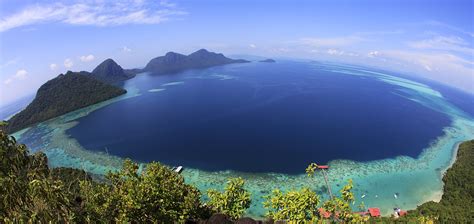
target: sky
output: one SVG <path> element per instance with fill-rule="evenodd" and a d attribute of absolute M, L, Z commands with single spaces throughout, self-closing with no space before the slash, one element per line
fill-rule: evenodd
<path fill-rule="evenodd" d="M 35 93 L 41 84 L 68 70 L 77 71 L 90 71 L 103 60 L 112 58 L 125 68 L 143 67 L 151 59 L 171 51 L 187 54 L 202 48 L 228 55 L 242 54 L 278 58 L 294 58 L 340 62 L 378 67 L 434 80 L 474 94 L 474 1 L 448 0 L 439 1 L 415 0 L 364 0 L 354 1 L 332 0 L 143 0 L 70 0 L 64 1 L 0 0 L 0 106 L 8 104 L 18 99 Z"/>

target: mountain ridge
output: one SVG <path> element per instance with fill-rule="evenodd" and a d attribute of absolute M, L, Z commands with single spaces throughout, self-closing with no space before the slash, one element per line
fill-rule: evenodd
<path fill-rule="evenodd" d="M 188 55 L 184 55 L 179 53 L 173 52 L 169 52 L 162 56 L 156 57 L 150 60 L 142 71 L 150 72 L 156 74 L 174 73 L 189 69 L 194 69 L 205 68 L 215 66 L 236 63 L 246 63 L 250 61 L 239 59 L 233 59 L 225 57 L 222 53 L 218 53 L 210 52 L 205 49 L 201 49 Z"/>

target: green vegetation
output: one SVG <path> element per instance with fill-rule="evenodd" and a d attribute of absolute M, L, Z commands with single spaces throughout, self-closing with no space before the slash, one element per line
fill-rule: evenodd
<path fill-rule="evenodd" d="M 224 214 L 234 219 L 237 219 L 242 216 L 249 207 L 251 203 L 250 194 L 244 187 L 245 181 L 241 178 L 233 178 L 228 181 L 224 192 L 219 192 L 216 190 L 212 189 L 208 191 L 209 202 L 208 205 L 216 212 Z"/>
<path fill-rule="evenodd" d="M 51 176 L 47 164 L 47 157 L 42 153 L 37 153 L 29 156 L 27 148 L 23 145 L 17 145 L 15 139 L 8 136 L 2 131 L 0 131 L 0 164 L 0 221 L 5 223 L 26 221 L 35 222 L 45 222 L 49 220 L 64 221 L 70 220 L 74 218 L 69 200 L 70 196 L 69 192 L 65 190 L 64 184 L 60 181 L 54 180 Z"/>
<path fill-rule="evenodd" d="M 364 222 L 368 220 L 368 216 L 362 216 L 358 214 L 353 212 L 351 206 L 355 201 L 354 195 L 351 191 L 353 187 L 352 180 L 349 180 L 349 183 L 340 190 L 341 197 L 334 197 L 324 203 L 323 208 L 328 212 L 332 214 L 338 214 L 332 216 L 335 220 L 342 221 L 348 223 L 357 223 Z"/>
<path fill-rule="evenodd" d="M 133 70 L 129 70 L 129 72 L 127 72 L 119 65 L 113 60 L 111 59 L 107 59 L 104 61 L 95 68 L 90 75 L 94 78 L 104 82 L 107 83 L 112 84 L 124 81 L 134 77 Z"/>
<path fill-rule="evenodd" d="M 171 223 L 175 221 L 183 222 L 188 219 L 197 218 L 200 212 L 201 207 L 200 200 L 200 193 L 195 187 L 185 184 L 183 177 L 170 169 L 158 163 L 154 162 L 147 165 L 142 172 L 139 172 L 139 166 L 129 160 L 126 160 L 121 171 L 117 173 L 109 173 L 107 176 L 107 183 L 97 183 L 89 181 L 81 181 L 81 194 L 84 198 L 85 210 L 85 219 L 89 222 L 94 222 L 107 223 L 114 222 L 125 223 L 134 221 L 140 223 L 154 223 L 158 222 Z"/>
<path fill-rule="evenodd" d="M 314 222 L 320 219 L 319 214 L 317 207 L 320 201 L 319 196 L 313 191 L 308 188 L 304 188 L 298 191 L 291 191 L 284 193 L 281 190 L 277 189 L 274 190 L 271 195 L 267 196 L 267 200 L 264 204 L 264 207 L 268 209 L 267 216 L 275 220 L 287 220 L 291 222 L 299 222 L 309 221 Z"/>
<path fill-rule="evenodd" d="M 68 71 L 65 75 L 62 74 L 42 85 L 38 90 L 35 99 L 22 111 L 14 116 L 8 121 L 7 132 L 12 133 L 32 125 L 90 105 L 124 94 L 126 90 L 104 83 L 93 78 L 86 72 L 77 73 Z"/>
<path fill-rule="evenodd" d="M 0 130 L 0 223 L 36 223 L 59 222 L 90 223 L 181 223 L 192 220 L 196 221 L 208 219 L 213 213 L 221 213 L 235 220 L 239 219 L 251 205 L 250 194 L 244 187 L 245 183 L 241 178 L 230 179 L 222 192 L 215 190 L 208 190 L 209 201 L 207 205 L 201 201 L 201 193 L 194 186 L 186 184 L 183 177 L 160 163 L 154 162 L 142 167 L 128 160 L 124 161 L 123 168 L 118 172 L 108 174 L 103 182 L 96 181 L 84 171 L 68 168 L 48 169 L 47 158 L 41 151 L 31 155 L 25 145 L 17 144 L 16 140 Z M 445 192 L 440 203 L 430 202 L 423 204 L 413 211 L 409 211 L 408 215 L 397 219 L 388 217 L 370 219 L 353 212 L 351 206 L 355 203 L 351 181 L 327 201 L 322 202 L 317 194 L 308 188 L 286 192 L 276 189 L 267 197 L 264 207 L 268 209 L 267 217 L 277 220 L 285 220 L 290 223 L 312 222 L 327 223 L 361 223 L 365 222 L 386 223 L 430 223 L 434 222 L 445 223 L 468 223 L 474 219 L 473 197 L 474 193 L 474 139 L 462 144 L 459 149 L 457 162 L 447 172 L 443 179 Z M 314 176 L 319 165 L 311 164 L 307 170 L 308 175 Z"/>
<path fill-rule="evenodd" d="M 318 207 L 320 201 L 319 196 L 308 188 L 304 188 L 298 191 L 290 191 L 286 193 L 282 193 L 279 189 L 274 190 L 272 195 L 268 197 L 264 205 L 265 208 L 269 209 L 268 216 L 273 219 L 278 220 L 285 220 L 291 223 L 316 222 L 319 220 L 330 219 L 326 221 L 349 223 L 359 223 L 367 221 L 368 217 L 357 214 L 352 211 L 350 204 L 354 202 L 354 197 L 352 191 L 352 180 L 349 180 L 348 184 L 340 190 L 341 196 L 339 197 L 335 197 L 324 202 L 322 206 Z M 324 212 L 328 213 L 329 217 L 324 216 Z"/>
<path fill-rule="evenodd" d="M 438 223 L 471 223 L 474 219 L 474 139 L 460 144 L 457 154 L 457 158 L 452 167 L 448 169 L 443 178 L 444 186 L 444 193 L 440 202 L 438 203 L 430 201 L 419 206 L 415 210 L 409 211 L 406 217 L 402 217 L 397 221 L 401 222 L 417 222 L 434 220 Z M 380 220 L 388 221 L 388 218 L 381 218 Z"/>

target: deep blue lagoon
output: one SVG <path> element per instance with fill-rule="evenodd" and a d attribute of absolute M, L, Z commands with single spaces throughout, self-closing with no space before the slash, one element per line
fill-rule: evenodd
<path fill-rule="evenodd" d="M 279 61 L 275 63 L 255 63 L 229 65 L 160 76 L 144 73 L 126 82 L 124 86 L 128 91 L 125 95 L 77 110 L 15 133 L 16 139 L 34 151 L 42 150 L 47 156 L 50 167 L 70 167 L 82 169 L 95 174 L 102 174 L 120 169 L 126 157 L 140 162 L 159 161 L 171 166 L 182 165 L 186 168 L 181 174 L 187 183 L 194 185 L 205 194 L 208 189 L 222 188 L 229 178 L 240 177 L 245 179 L 245 186 L 251 193 L 252 203 L 247 212 L 251 217 L 263 217 L 266 211 L 262 205 L 267 195 L 277 187 L 284 191 L 309 187 L 323 197 L 327 197 L 321 174 L 309 179 L 304 171 L 309 162 L 329 163 L 328 180 L 334 193 L 350 179 L 354 181 L 354 193 L 358 203 L 362 202 L 369 207 L 379 207 L 384 215 L 389 215 L 394 207 L 412 209 L 424 202 L 440 200 L 443 190 L 442 174 L 452 164 L 458 143 L 474 138 L 474 97 L 436 83 L 391 72 L 357 66 L 326 63 Z"/>
<path fill-rule="evenodd" d="M 158 161 L 170 165 L 177 165 L 209 171 L 231 170 L 255 173 L 272 172 L 291 174 L 302 173 L 310 162 L 324 163 L 339 159 L 366 161 L 385 159 L 403 155 L 415 158 L 443 133 L 443 128 L 449 125 L 451 121 L 447 115 L 409 99 L 401 87 L 369 76 L 347 75 L 337 70 L 350 71 L 355 68 L 334 65 L 330 66 L 315 63 L 280 61 L 276 63 L 254 63 L 230 65 L 166 75 L 141 74 L 125 83 L 126 87 L 138 88 L 141 95 L 113 103 L 78 119 L 78 124 L 66 132 L 86 149 L 102 152 L 143 162 Z"/>

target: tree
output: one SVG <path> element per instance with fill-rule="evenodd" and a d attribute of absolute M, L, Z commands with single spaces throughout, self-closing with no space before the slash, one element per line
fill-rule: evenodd
<path fill-rule="evenodd" d="M 334 197 L 323 204 L 323 208 L 327 211 L 331 213 L 334 219 L 349 223 L 358 223 L 368 221 L 369 217 L 360 215 L 353 212 L 351 206 L 355 201 L 355 198 L 351 190 L 352 190 L 353 186 L 352 179 L 349 179 L 348 184 L 343 187 L 340 191 L 340 197 Z"/>
<path fill-rule="evenodd" d="M 239 177 L 240 178 L 232 178 L 228 181 L 226 186 L 224 192 L 220 192 L 214 189 L 210 189 L 207 193 L 210 200 L 209 201 L 208 205 L 217 212 L 227 215 L 234 219 L 237 219 L 243 215 L 246 210 L 250 207 L 251 201 L 250 194 L 244 187 L 245 183 L 243 179 Z"/>
<path fill-rule="evenodd" d="M 143 172 L 138 172 L 139 168 L 138 164 L 126 160 L 121 171 L 114 173 L 109 173 L 107 176 L 108 183 L 102 183 L 98 184 L 90 181 L 81 181 L 81 190 L 86 206 L 86 220 L 93 222 L 128 222 L 149 223 L 158 222 L 163 223 L 184 222 L 185 220 L 197 217 L 201 208 L 200 197 L 200 193 L 195 187 L 185 184 L 182 176 L 157 162 L 153 162 L 147 165 Z"/>
<path fill-rule="evenodd" d="M 267 216 L 272 218 L 276 220 L 286 220 L 292 223 L 298 223 L 310 221 L 313 222 L 317 221 L 319 216 L 318 208 L 317 207 L 320 201 L 319 196 L 313 191 L 308 188 L 303 188 L 298 191 L 291 191 L 284 193 L 279 190 L 280 189 L 275 189 L 270 196 L 267 196 L 267 201 L 263 203 L 265 208 L 269 209 Z"/>
<path fill-rule="evenodd" d="M 13 222 L 30 222 L 34 223 L 39 222 L 45 222 L 53 220 L 62 221 L 72 220 L 74 216 L 69 201 L 69 192 L 65 190 L 63 183 L 59 180 L 54 180 L 51 178 L 47 164 L 47 158 L 45 154 L 40 152 L 30 155 L 25 145 L 17 143 L 13 137 L 9 137 L 3 130 L 0 130 L 0 221 L 8 223 Z"/>

